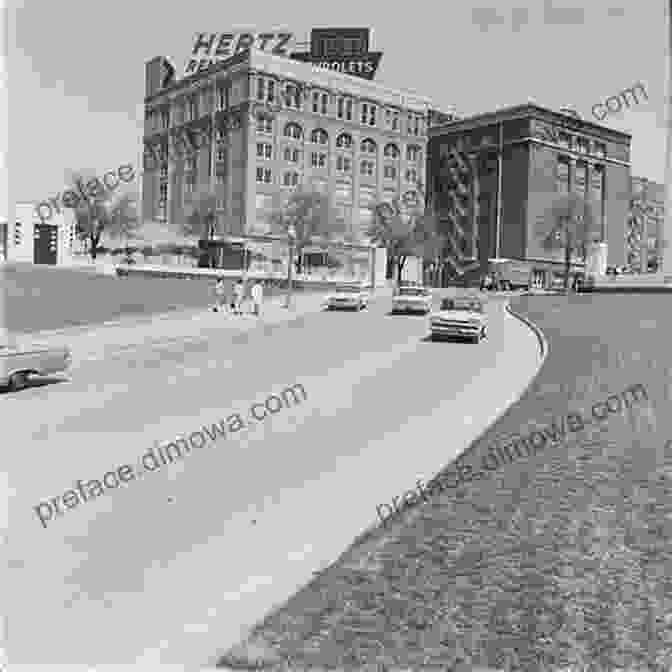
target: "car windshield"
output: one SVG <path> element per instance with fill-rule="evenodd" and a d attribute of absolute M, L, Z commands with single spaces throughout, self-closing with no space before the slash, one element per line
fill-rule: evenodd
<path fill-rule="evenodd" d="M 340 293 L 358 293 L 362 290 L 359 287 L 347 285 L 342 285 L 344 286 L 337 286 L 336 291 Z"/>
<path fill-rule="evenodd" d="M 401 287 L 398 292 L 399 295 L 408 296 L 428 296 L 428 292 L 425 288 L 410 287 Z"/>
<path fill-rule="evenodd" d="M 441 310 L 459 310 L 477 312 L 483 312 L 481 302 L 469 300 L 449 299 L 451 298 L 442 300 Z"/>

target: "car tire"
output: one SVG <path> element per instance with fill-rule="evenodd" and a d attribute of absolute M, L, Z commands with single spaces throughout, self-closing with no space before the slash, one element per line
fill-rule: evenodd
<path fill-rule="evenodd" d="M 14 392 L 25 388 L 27 384 L 28 380 L 28 374 L 24 372 L 18 372 L 11 375 L 8 382 L 7 389 Z"/>

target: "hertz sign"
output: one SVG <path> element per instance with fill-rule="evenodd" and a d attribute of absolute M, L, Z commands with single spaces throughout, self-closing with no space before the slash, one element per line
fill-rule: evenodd
<path fill-rule="evenodd" d="M 369 52 L 369 43 L 370 29 L 362 28 L 321 28 L 311 30 L 311 49 L 309 53 L 292 53 L 291 58 L 297 60 L 310 63 L 317 67 L 331 70 L 369 80 L 373 79 L 383 52 Z"/>

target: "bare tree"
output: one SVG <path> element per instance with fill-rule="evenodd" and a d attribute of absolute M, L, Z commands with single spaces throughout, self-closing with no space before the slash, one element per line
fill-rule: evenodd
<path fill-rule="evenodd" d="M 539 233 L 543 246 L 547 249 L 564 249 L 564 286 L 568 291 L 572 258 L 573 254 L 578 254 L 585 261 L 588 243 L 596 241 L 599 237 L 593 205 L 580 194 L 572 192 L 560 196 L 554 201 L 547 212 L 544 224 L 544 229 Z"/>
<path fill-rule="evenodd" d="M 102 235 L 106 233 L 111 238 L 134 238 L 139 226 L 137 210 L 137 195 L 131 192 L 117 192 L 108 188 L 99 180 L 80 171 L 72 173 L 70 180 L 76 192 L 78 188 L 77 183 L 82 184 L 86 183 L 88 188 L 91 182 L 95 182 L 95 188 L 88 189 L 88 195 L 87 199 L 81 199 L 75 209 L 75 230 L 78 238 L 89 241 L 89 252 L 92 259 L 96 259 Z"/>

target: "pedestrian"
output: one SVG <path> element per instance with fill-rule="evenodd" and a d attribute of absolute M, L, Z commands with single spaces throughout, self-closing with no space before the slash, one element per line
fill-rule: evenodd
<path fill-rule="evenodd" d="M 225 312 L 226 310 L 226 296 L 225 298 L 226 289 L 223 276 L 220 276 L 217 281 L 215 287 L 215 303 L 213 306 L 213 311 L 216 312 L 220 311 Z"/>
<path fill-rule="evenodd" d="M 253 286 L 251 290 L 252 299 L 253 305 L 253 309 L 255 316 L 260 317 L 261 313 L 261 307 L 263 299 L 263 283 L 261 280 L 257 280 Z"/>
<path fill-rule="evenodd" d="M 238 315 L 242 315 L 242 303 L 243 299 L 244 287 L 242 281 L 238 280 L 235 285 L 234 290 L 234 313 Z"/>

